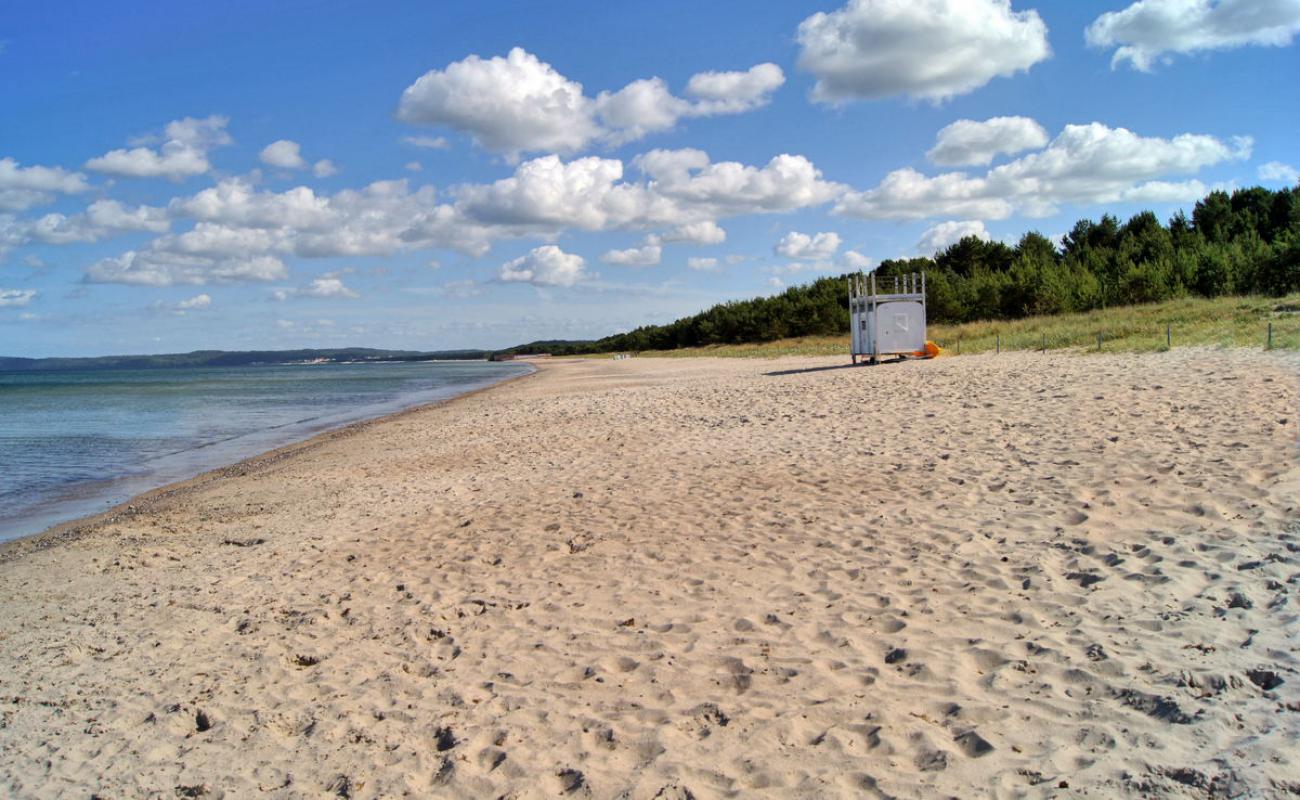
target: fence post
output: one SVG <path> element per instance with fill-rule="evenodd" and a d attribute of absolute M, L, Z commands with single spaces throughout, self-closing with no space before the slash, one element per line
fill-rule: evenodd
<path fill-rule="evenodd" d="M 996 353 L 1000 355 L 1000 332 L 996 336 Z M 1271 323 L 1270 325 L 1270 341 L 1271 339 Z"/>
<path fill-rule="evenodd" d="M 1271 350 L 1273 347 L 1273 322 L 1269 320 L 1267 330 L 1267 339 L 1266 350 Z"/>
<path fill-rule="evenodd" d="M 1167 350 L 1172 349 L 1171 328 L 1171 323 L 1167 323 L 1166 335 L 1167 341 Z"/>
<path fill-rule="evenodd" d="M 1046 351 L 1046 337 L 1045 333 L 1043 334 L 1042 335 L 1042 352 L 1045 353 Z"/>

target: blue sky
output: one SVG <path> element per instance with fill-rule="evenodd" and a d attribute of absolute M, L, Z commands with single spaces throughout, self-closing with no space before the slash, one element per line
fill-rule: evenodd
<path fill-rule="evenodd" d="M 1014 0 L 850 0 L 768 3 L 389 2 L 59 3 L 10 0 L 0 28 L 0 354 L 36 356 L 351 345 L 419 349 L 505 346 L 537 338 L 591 338 L 692 313 L 720 300 L 770 293 L 790 284 L 934 250 L 966 232 L 1011 241 L 1028 229 L 1059 236 L 1081 217 L 1151 208 L 1166 217 L 1212 188 L 1294 184 L 1300 164 L 1299 0 Z"/>

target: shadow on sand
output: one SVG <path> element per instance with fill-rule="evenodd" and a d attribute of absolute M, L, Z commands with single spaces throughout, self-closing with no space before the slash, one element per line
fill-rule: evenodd
<path fill-rule="evenodd" d="M 777 377 L 846 369 L 852 369 L 871 366 L 868 362 L 863 361 L 857 364 L 849 363 L 835 365 L 786 370 L 763 373 L 767 377 Z M 882 360 L 877 364 L 887 364 L 900 363 L 908 359 L 902 358 Z"/>

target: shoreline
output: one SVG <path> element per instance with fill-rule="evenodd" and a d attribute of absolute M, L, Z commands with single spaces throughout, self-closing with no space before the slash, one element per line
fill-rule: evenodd
<path fill-rule="evenodd" d="M 170 482 L 135 495 L 100 512 L 57 523 L 42 530 L 0 542 L 0 566 L 33 553 L 68 544 L 111 524 L 136 515 L 156 510 L 167 503 L 232 477 L 241 477 L 293 457 L 301 455 L 326 443 L 358 434 L 373 425 L 429 409 L 445 406 L 535 375 L 541 370 L 529 362 L 530 371 L 498 380 L 491 384 L 444 399 L 420 403 L 397 411 L 319 431 L 303 439 L 290 442 L 231 463 L 208 468 L 189 478 Z"/>

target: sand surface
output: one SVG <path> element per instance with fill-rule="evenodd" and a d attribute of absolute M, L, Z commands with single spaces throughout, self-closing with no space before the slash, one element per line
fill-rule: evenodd
<path fill-rule="evenodd" d="M 552 363 L 534 376 L 443 406 L 416 411 L 234 471 L 54 547 L 10 546 L 0 563 L 0 795 L 12 797 L 698 797 L 1281 797 L 1300 793 L 1300 477 L 1296 457 L 1300 386 L 1295 356 L 1187 350 L 1155 355 L 1010 354 L 842 370 L 842 361 L 641 360 Z"/>

